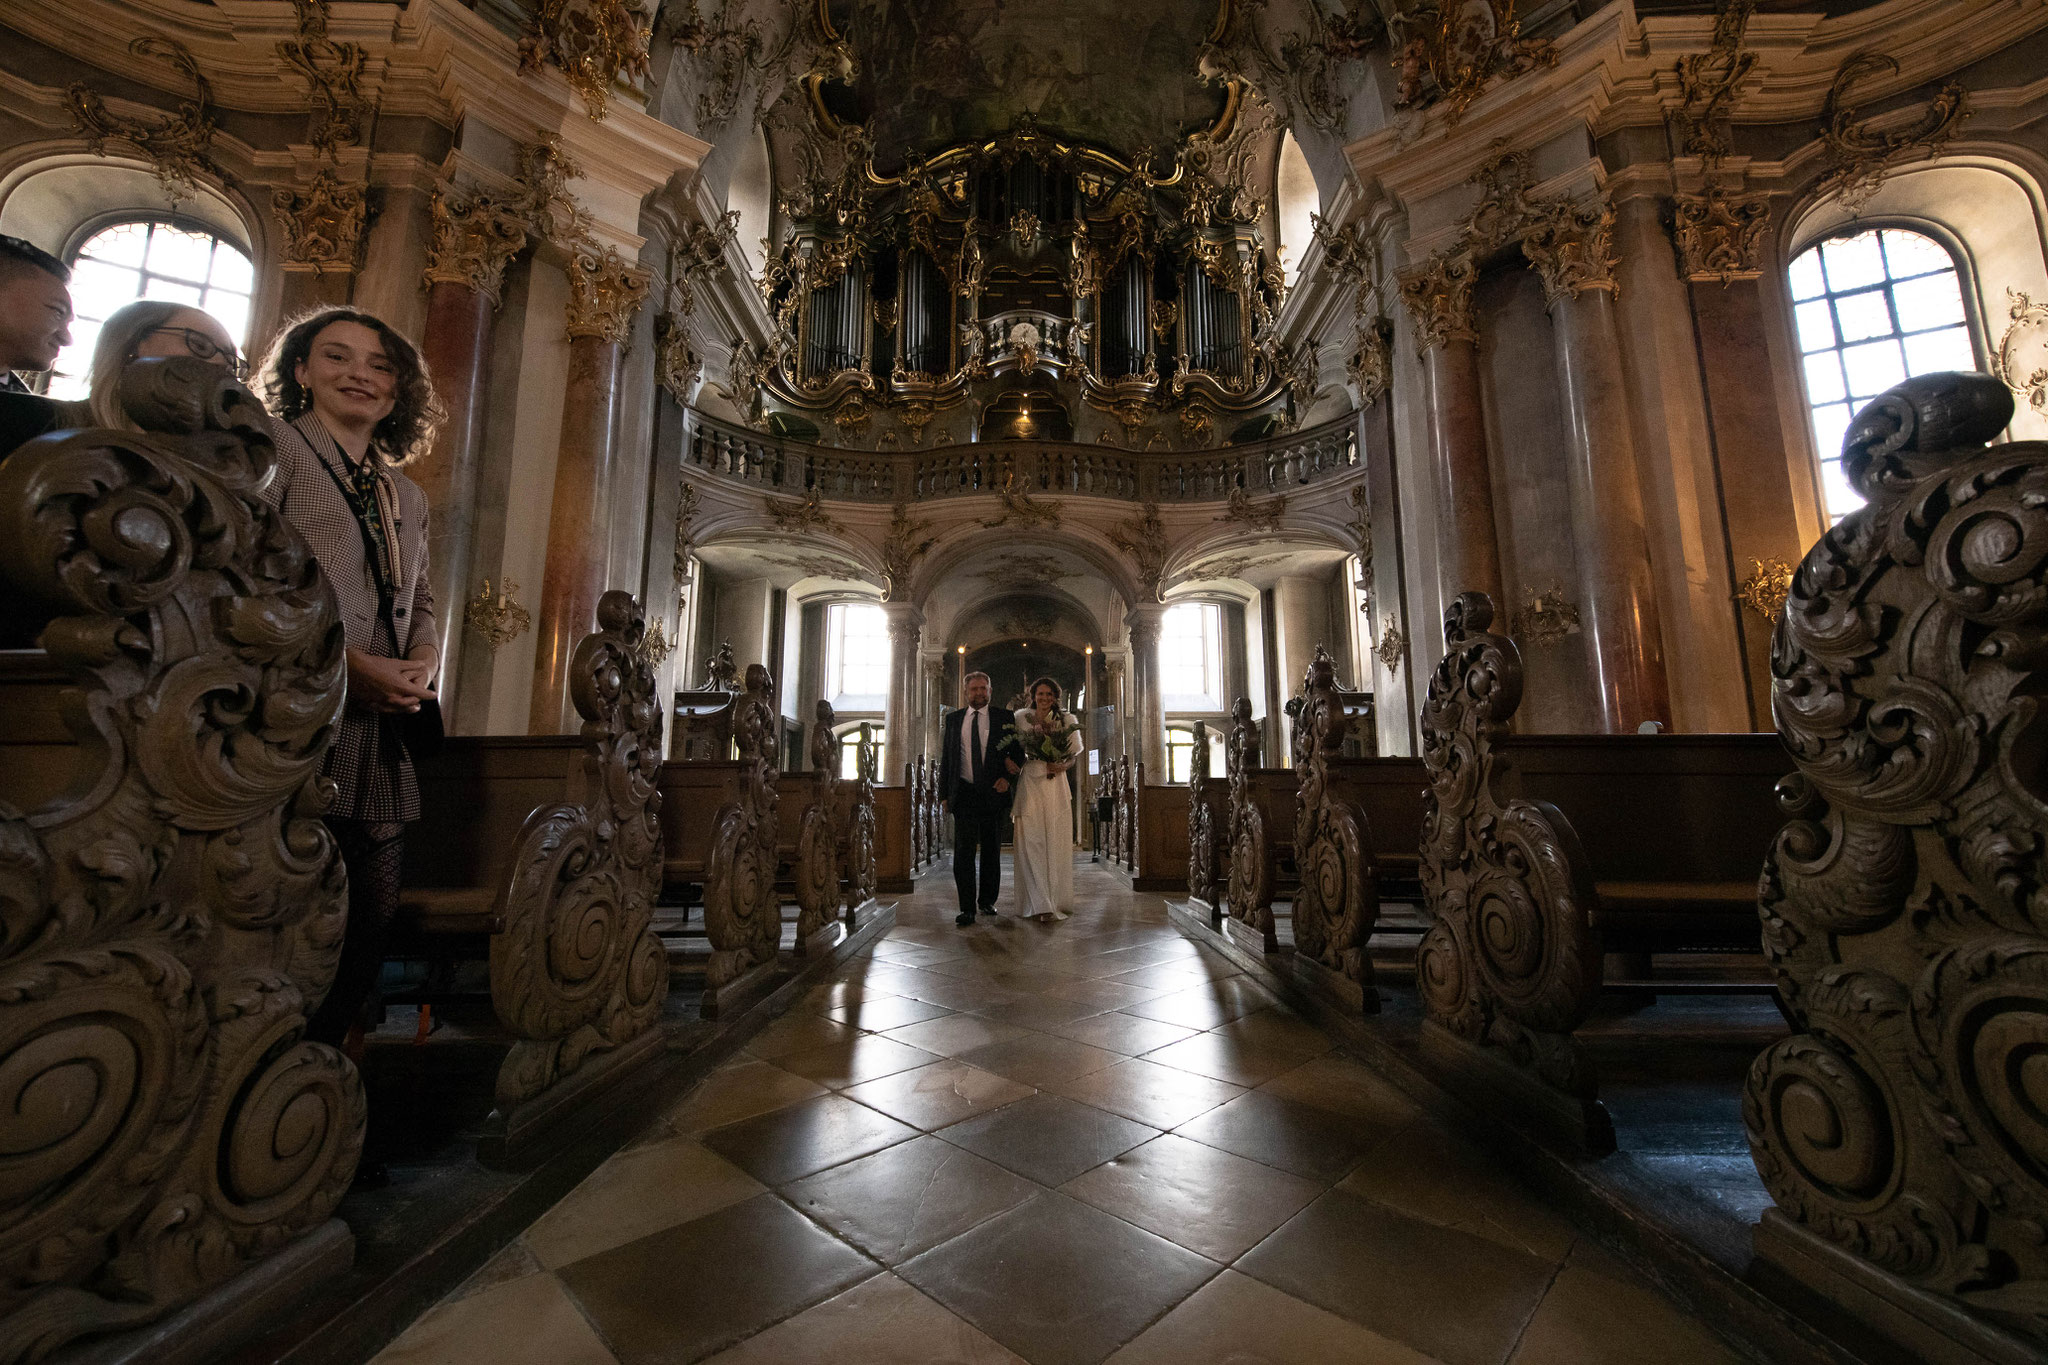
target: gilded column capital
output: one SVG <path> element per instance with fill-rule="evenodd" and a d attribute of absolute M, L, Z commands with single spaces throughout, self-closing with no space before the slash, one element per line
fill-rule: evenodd
<path fill-rule="evenodd" d="M 526 244 L 526 225 L 519 207 L 481 190 L 457 199 L 444 189 L 437 191 L 432 202 L 432 237 L 423 279 L 429 286 L 439 283 L 458 284 L 489 296 L 494 307 L 499 304 L 504 270 L 511 260 Z"/>
<path fill-rule="evenodd" d="M 1764 238 L 1771 217 L 1768 196 L 1733 194 L 1722 188 L 1710 186 L 1700 195 L 1675 194 L 1672 232 L 1682 276 L 1694 282 L 1717 281 L 1725 285 L 1737 279 L 1754 279 L 1761 276 Z"/>
<path fill-rule="evenodd" d="M 1469 252 L 1461 249 L 1438 254 L 1400 279 L 1400 295 L 1414 320 L 1424 350 L 1444 346 L 1453 341 L 1478 341 L 1472 293 L 1478 276 L 1477 262 Z"/>
<path fill-rule="evenodd" d="M 635 315 L 649 292 L 650 274 L 622 260 L 615 247 L 608 246 L 600 253 L 587 244 L 575 249 L 567 270 L 571 291 L 567 311 L 568 334 L 571 338 L 596 337 L 619 345 L 625 342 Z"/>
<path fill-rule="evenodd" d="M 1522 241 L 1524 252 L 1542 276 L 1547 298 L 1552 304 L 1594 290 L 1617 291 L 1612 250 L 1614 210 L 1603 200 L 1584 205 L 1567 201 L 1550 206 L 1531 223 Z"/>
<path fill-rule="evenodd" d="M 343 184 L 331 169 L 322 169 L 304 189 L 280 187 L 273 191 L 272 207 L 284 235 L 283 258 L 286 269 L 319 273 L 349 273 L 356 267 L 368 209 L 366 186 Z"/>

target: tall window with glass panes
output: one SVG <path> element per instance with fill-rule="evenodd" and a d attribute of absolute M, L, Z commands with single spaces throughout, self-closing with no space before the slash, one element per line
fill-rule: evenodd
<path fill-rule="evenodd" d="M 146 219 L 119 223 L 100 229 L 85 240 L 73 257 L 70 291 L 75 313 L 71 344 L 60 353 L 47 393 L 55 399 L 81 399 L 86 396 L 92 355 L 102 322 L 125 304 L 144 299 L 179 303 L 203 310 L 218 320 L 239 349 L 245 349 L 254 281 L 251 259 L 235 245 L 214 233 L 164 220 Z"/>
<path fill-rule="evenodd" d="M 1900 228 L 1876 228 L 1824 240 L 1801 253 L 1791 264 L 1789 278 L 1826 511 L 1830 524 L 1864 504 L 1843 473 L 1840 457 L 1843 434 L 1856 410 L 1904 378 L 1929 372 L 1978 368 L 1956 262 L 1947 248 L 1929 235 Z"/>

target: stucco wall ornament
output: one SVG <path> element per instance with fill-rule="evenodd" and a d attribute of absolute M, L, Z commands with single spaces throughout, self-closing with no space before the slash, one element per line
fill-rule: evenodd
<path fill-rule="evenodd" d="M 1733 597 L 1743 606 L 1769 623 L 1775 623 L 1781 614 L 1792 583 L 1793 567 L 1781 558 L 1774 557 L 1767 560 L 1753 559 L 1753 571 L 1738 587 Z"/>
<path fill-rule="evenodd" d="M 1717 165 L 1731 151 L 1725 124 L 1738 85 L 1754 66 L 1757 54 L 1739 51 L 1747 26 L 1757 6 L 1757 0 L 1719 0 L 1709 51 L 1680 58 L 1676 70 L 1682 101 L 1671 117 L 1683 154 L 1700 157 L 1710 167 Z"/>
<path fill-rule="evenodd" d="M 1255 502 L 1244 488 L 1233 488 L 1228 497 L 1226 511 L 1213 520 L 1271 532 L 1277 531 L 1286 509 L 1287 497 L 1279 496 Z"/>
<path fill-rule="evenodd" d="M 1407 639 L 1401 627 L 1398 614 L 1389 614 L 1382 627 L 1380 639 L 1374 650 L 1375 655 L 1390 674 L 1398 673 L 1407 645 Z"/>
<path fill-rule="evenodd" d="M 521 70 L 534 72 L 550 61 L 557 66 L 582 100 L 589 118 L 600 121 L 607 115 L 611 87 L 619 80 L 647 74 L 649 59 L 647 40 L 649 22 L 647 14 L 622 0 L 539 0 L 529 34 L 519 44 Z"/>
<path fill-rule="evenodd" d="M 1041 502 L 1031 497 L 1028 491 L 1017 483 L 1015 472 L 1011 470 L 1005 474 L 1003 485 L 995 492 L 1002 509 L 994 518 L 981 519 L 980 523 L 983 527 L 991 529 L 1014 523 L 1026 529 L 1039 527 L 1056 528 L 1061 524 L 1061 512 L 1057 502 Z"/>
<path fill-rule="evenodd" d="M 275 47 L 279 56 L 307 82 L 309 96 L 317 103 L 310 138 L 312 145 L 329 160 L 335 159 L 340 149 L 361 143 L 369 108 L 361 88 L 367 52 L 361 44 L 335 41 L 328 36 L 328 0 L 295 0 L 298 25 L 297 38 L 280 41 Z"/>
<path fill-rule="evenodd" d="M 823 508 L 820 491 L 814 487 L 800 501 L 770 497 L 764 498 L 765 509 L 774 527 L 780 531 L 802 535 L 810 535 L 821 529 L 842 536 L 847 534 L 846 527 Z"/>
<path fill-rule="evenodd" d="M 694 314 L 697 284 L 722 269 L 736 236 L 739 214 L 731 210 L 710 224 L 690 223 L 671 242 L 664 282 L 665 307 L 655 320 L 655 357 L 657 382 L 679 403 L 689 403 L 696 380 L 703 370 L 703 357 L 696 350 L 689 320 Z"/>
<path fill-rule="evenodd" d="M 323 168 L 303 190 L 281 186 L 273 191 L 272 208 L 284 236 L 283 259 L 290 266 L 310 267 L 317 273 L 346 273 L 354 270 L 368 216 L 367 190 L 362 184 L 344 185 L 331 169 Z"/>
<path fill-rule="evenodd" d="M 1945 85 L 1910 124 L 1884 132 L 1874 128 L 1884 117 L 1859 118 L 1860 111 L 1851 101 L 1853 90 L 1873 76 L 1900 71 L 1898 60 L 1888 54 L 1867 50 L 1850 55 L 1838 70 L 1822 112 L 1822 138 L 1834 166 L 1816 189 L 1820 197 L 1835 196 L 1846 207 L 1857 208 L 1874 195 L 1894 168 L 1911 158 L 1937 159 L 1969 114 L 1965 90 L 1956 82 Z"/>
<path fill-rule="evenodd" d="M 634 317 L 650 289 L 649 273 L 627 263 L 610 244 L 600 253 L 587 241 L 574 253 L 567 273 L 571 291 L 567 312 L 569 337 L 598 338 L 621 346 L 627 341 Z"/>
<path fill-rule="evenodd" d="M 1564 201 L 1548 206 L 1522 237 L 1522 247 L 1543 280 L 1547 299 L 1552 303 L 1593 291 L 1617 292 L 1618 285 L 1613 272 L 1619 263 L 1612 251 L 1613 208 L 1601 200 L 1586 204 Z"/>
<path fill-rule="evenodd" d="M 1370 513 L 1370 498 L 1367 486 L 1361 483 L 1351 490 L 1348 500 L 1354 509 L 1354 516 L 1347 525 L 1358 547 L 1355 554 L 1358 585 L 1363 598 L 1361 610 L 1369 610 L 1372 603 L 1375 585 L 1374 550 Z"/>
<path fill-rule="evenodd" d="M 1993 360 L 1994 371 L 2016 395 L 2024 397 L 2036 412 L 2048 414 L 2048 305 L 2033 303 L 2027 293 L 2008 288 L 2010 324 L 2000 339 Z"/>
<path fill-rule="evenodd" d="M 907 505 L 899 502 L 893 506 L 890 528 L 882 547 L 883 566 L 887 581 L 886 599 L 893 601 L 906 599 L 915 565 L 936 543 L 936 537 L 925 533 L 930 530 L 929 523 L 911 517 Z"/>
<path fill-rule="evenodd" d="M 1455 123 L 1495 78 L 1508 79 L 1558 63 L 1556 48 L 1546 39 L 1523 38 L 1513 0 L 1412 0 L 1395 6 L 1387 21 L 1396 77 L 1396 107 L 1424 109 L 1442 104 L 1451 123 Z"/>
<path fill-rule="evenodd" d="M 692 539 L 693 522 L 701 506 L 700 494 L 694 485 L 685 482 L 680 488 L 674 527 L 673 558 L 673 579 L 679 599 L 688 589 L 692 581 L 691 559 L 693 546 Z"/>
<path fill-rule="evenodd" d="M 527 242 L 527 215 L 505 197 L 479 190 L 457 195 L 448 186 L 437 189 L 431 205 L 432 235 L 424 276 L 426 284 L 454 283 L 486 294 L 495 306 L 500 300 L 504 269 Z"/>
<path fill-rule="evenodd" d="M 1169 546 L 1157 503 L 1145 502 L 1139 517 L 1120 522 L 1110 530 L 1110 540 L 1115 547 L 1134 561 L 1145 601 L 1158 601 Z"/>
<path fill-rule="evenodd" d="M 211 89 L 190 53 L 182 44 L 167 38 L 143 37 L 129 43 L 130 53 L 162 60 L 194 84 L 194 99 L 180 103 L 178 114 L 153 119 L 124 117 L 109 110 L 100 95 L 78 82 L 69 87 L 67 98 L 76 130 L 94 154 L 105 156 L 107 142 L 127 143 L 149 161 L 159 182 L 173 204 L 194 195 L 201 175 L 219 178 L 222 173 L 209 154 L 217 125 L 208 110 Z"/>
<path fill-rule="evenodd" d="M 1761 275 L 1766 235 L 1770 220 L 1770 206 L 1767 196 L 1734 194 L 1718 186 L 1709 186 L 1699 195 L 1674 195 L 1673 236 L 1682 275 L 1690 281 L 1728 284 L 1738 279 L 1755 279 Z"/>
<path fill-rule="evenodd" d="M 1433 256 L 1418 269 L 1401 278 L 1400 294 L 1412 317 L 1422 349 L 1440 347 L 1455 341 L 1476 342 L 1478 338 L 1473 296 L 1479 270 L 1469 251 L 1454 250 Z"/>

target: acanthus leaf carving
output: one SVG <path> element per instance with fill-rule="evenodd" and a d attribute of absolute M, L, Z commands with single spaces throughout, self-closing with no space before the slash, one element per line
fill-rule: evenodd
<path fill-rule="evenodd" d="M 1966 93 L 1959 83 L 1946 84 L 1909 125 L 1878 132 L 1873 125 L 1881 120 L 1859 118 L 1860 109 L 1849 101 L 1857 86 L 1876 74 L 1899 72 L 1898 59 L 1880 51 L 1862 50 L 1846 58 L 1838 70 L 1822 112 L 1822 137 L 1833 167 L 1816 188 L 1818 196 L 1835 196 L 1845 207 L 1857 208 L 1870 199 L 1898 165 L 1916 157 L 1937 158 L 1969 115 Z"/>
<path fill-rule="evenodd" d="M 331 168 L 322 168 L 302 191 L 282 186 L 273 191 L 272 207 L 284 236 L 283 257 L 288 266 L 309 267 L 317 273 L 350 273 L 356 269 L 369 210 L 366 186 L 343 184 Z"/>
<path fill-rule="evenodd" d="M 1725 285 L 1737 279 L 1756 279 L 1762 274 L 1765 239 L 1770 220 L 1770 204 L 1767 196 L 1734 194 L 1718 186 L 1709 186 L 1699 195 L 1674 195 L 1673 239 L 1678 253 L 1681 275 L 1693 282 L 1717 281 Z"/>
<path fill-rule="evenodd" d="M 68 87 L 67 98 L 76 129 L 94 154 L 105 156 L 107 142 L 122 142 L 134 147 L 152 166 L 158 180 L 173 204 L 195 195 L 201 176 L 219 179 L 223 173 L 209 156 L 217 125 L 208 108 L 212 91 L 188 49 L 169 38 L 141 37 L 129 43 L 129 52 L 164 61 L 194 85 L 194 98 L 180 104 L 177 115 L 150 120 L 113 114 L 99 94 L 80 82 Z"/>

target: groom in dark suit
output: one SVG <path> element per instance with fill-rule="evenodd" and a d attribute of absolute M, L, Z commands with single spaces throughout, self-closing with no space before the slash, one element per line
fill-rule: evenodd
<path fill-rule="evenodd" d="M 961 908 L 955 923 L 963 927 L 974 924 L 977 906 L 983 915 L 994 915 L 1001 879 L 1001 846 L 1005 819 L 1011 804 L 1021 750 L 1013 732 L 1014 715 L 1009 709 L 990 706 L 991 683 L 987 675 L 976 671 L 965 678 L 966 706 L 947 715 L 942 728 L 940 795 L 954 819 L 954 875 Z M 981 861 L 977 880 L 976 857 Z"/>

